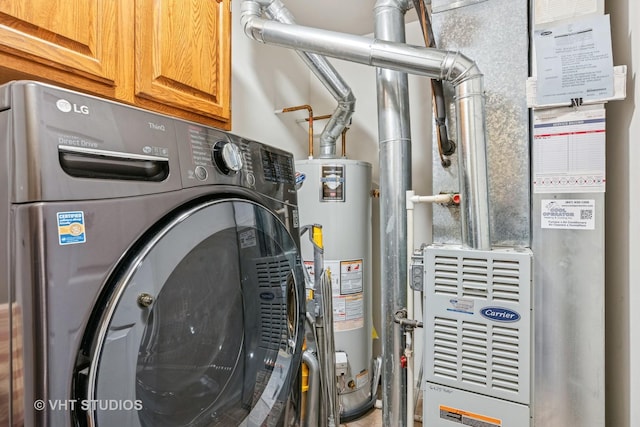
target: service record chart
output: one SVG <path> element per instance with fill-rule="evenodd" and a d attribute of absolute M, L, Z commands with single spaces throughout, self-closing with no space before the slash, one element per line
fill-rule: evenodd
<path fill-rule="evenodd" d="M 605 170 L 606 161 L 605 154 L 605 111 L 602 105 L 576 109 L 566 108 L 538 111 L 534 113 L 533 152 L 533 193 L 574 193 L 605 192 Z"/>

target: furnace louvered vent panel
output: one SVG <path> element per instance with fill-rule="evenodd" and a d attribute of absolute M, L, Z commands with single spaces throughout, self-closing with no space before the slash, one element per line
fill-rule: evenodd
<path fill-rule="evenodd" d="M 522 403 L 528 403 L 530 391 L 531 357 L 531 252 L 510 250 L 476 251 L 450 246 L 431 246 L 424 251 L 425 267 L 425 373 L 426 381 Z"/>
<path fill-rule="evenodd" d="M 258 290 L 260 298 L 260 311 L 261 345 L 266 348 L 271 349 L 286 348 L 287 330 L 286 332 L 287 322 L 286 284 L 290 271 L 290 267 L 286 259 L 274 257 L 261 260 L 256 263 L 256 268 L 258 280 Z"/>
<path fill-rule="evenodd" d="M 492 260 L 469 257 L 435 256 L 432 273 L 433 287 L 433 292 L 438 295 L 445 295 L 467 297 L 488 300 L 504 301 L 518 303 L 520 296 L 520 262 L 513 260 Z"/>

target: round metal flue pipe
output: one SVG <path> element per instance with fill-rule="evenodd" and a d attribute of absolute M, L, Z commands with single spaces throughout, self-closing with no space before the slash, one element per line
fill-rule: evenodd
<path fill-rule="evenodd" d="M 459 163 L 461 203 L 462 244 L 468 248 L 486 250 L 491 248 L 489 228 L 488 188 L 486 154 L 486 140 L 483 77 L 475 62 L 460 53 L 381 40 L 296 25 L 289 25 L 261 18 L 260 4 L 252 0 L 243 0 L 241 22 L 246 35 L 257 41 L 377 67 L 390 69 L 447 81 L 454 85 L 457 118 L 456 123 Z"/>
<path fill-rule="evenodd" d="M 337 139 L 348 126 L 354 111 L 356 99 L 351 89 L 329 61 L 320 55 L 297 50 L 298 55 L 335 99 L 338 103 L 334 111 L 319 137 L 319 158 L 336 158 L 336 145 Z M 281 0 L 260 0 L 259 2 L 267 17 L 278 22 L 290 25 L 296 25 L 293 16 Z"/>
<path fill-rule="evenodd" d="M 403 368 L 400 361 L 405 346 L 404 337 L 400 325 L 394 322 L 395 312 L 407 308 L 407 246 L 407 218 L 405 212 L 407 190 L 411 189 L 411 133 L 409 107 L 408 77 L 406 72 L 379 67 L 376 71 L 378 118 L 380 192 L 380 232 L 381 248 L 380 264 L 381 286 L 382 358 L 382 426 L 407 426 L 407 369 Z M 376 39 L 400 43 L 405 43 L 404 15 L 410 4 L 403 0 L 378 0 L 374 7 L 374 35 Z"/>

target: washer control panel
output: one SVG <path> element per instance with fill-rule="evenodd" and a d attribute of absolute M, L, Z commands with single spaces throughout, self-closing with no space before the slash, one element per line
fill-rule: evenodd
<path fill-rule="evenodd" d="M 242 152 L 239 146 L 233 142 L 227 141 L 219 141 L 214 144 L 211 155 L 213 161 L 216 166 L 223 174 L 230 175 L 238 173 L 242 169 L 244 161 Z"/>

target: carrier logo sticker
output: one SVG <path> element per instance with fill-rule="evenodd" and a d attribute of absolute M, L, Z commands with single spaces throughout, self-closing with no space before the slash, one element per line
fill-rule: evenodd
<path fill-rule="evenodd" d="M 519 321 L 521 317 L 519 313 L 509 309 L 500 307 L 486 307 L 480 310 L 480 314 L 484 317 L 490 320 L 501 322 L 515 322 Z"/>
<path fill-rule="evenodd" d="M 57 212 L 57 219 L 59 242 L 60 245 L 65 245 L 81 243 L 86 243 L 86 235 L 84 215 L 83 211 L 74 211 L 72 212 Z"/>

